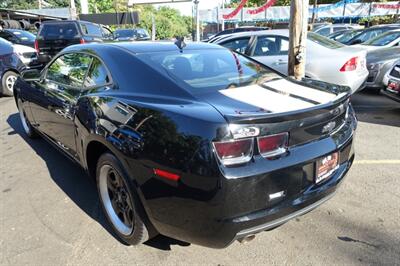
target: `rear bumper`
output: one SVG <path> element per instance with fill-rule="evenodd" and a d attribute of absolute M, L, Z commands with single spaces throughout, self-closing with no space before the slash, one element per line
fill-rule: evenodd
<path fill-rule="evenodd" d="M 369 73 L 368 70 L 364 70 L 366 71 L 359 72 L 355 72 L 351 71 L 347 72 L 341 72 L 337 74 L 332 75 L 332 73 L 325 73 L 328 75 L 318 77 L 320 80 L 334 84 L 342 85 L 343 86 L 347 86 L 351 88 L 352 93 L 356 93 L 358 91 L 362 90 L 365 86 L 367 78 Z"/>
<path fill-rule="evenodd" d="M 385 96 L 395 101 L 400 102 L 400 94 L 396 94 L 392 92 L 387 91 L 386 89 L 383 89 L 379 92 Z"/>
<path fill-rule="evenodd" d="M 263 158 L 255 158 L 253 164 L 248 167 L 222 169 L 222 175 L 214 186 L 206 186 L 205 181 L 211 182 L 212 178 L 204 178 L 200 176 L 191 177 L 187 176 L 181 178 L 183 184 L 179 184 L 174 188 L 157 185 L 157 197 L 153 188 L 152 196 L 147 198 L 144 204 L 150 220 L 159 233 L 179 240 L 214 248 L 224 248 L 236 240 L 253 234 L 272 229 L 298 216 L 306 213 L 322 204 L 332 196 L 350 168 L 354 159 L 353 136 L 357 122 L 352 112 L 343 126 L 337 132 L 326 138 L 292 148 L 288 157 L 269 161 Z M 318 185 L 314 182 L 316 160 L 337 151 L 339 154 L 339 167 L 329 179 Z M 271 193 L 285 190 L 285 196 L 275 199 L 268 198 Z M 201 190 L 189 186 L 190 181 L 194 185 L 202 186 Z"/>

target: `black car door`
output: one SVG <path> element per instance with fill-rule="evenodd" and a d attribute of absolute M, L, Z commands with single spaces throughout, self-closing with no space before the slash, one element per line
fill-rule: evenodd
<path fill-rule="evenodd" d="M 36 95 L 31 102 L 31 109 L 38 129 L 57 144 L 65 151 L 76 158 L 75 127 L 74 120 L 77 100 L 82 93 L 83 82 L 85 78 L 92 60 L 91 56 L 81 53 L 68 53 L 60 56 L 45 70 L 44 77 L 41 81 L 36 84 Z"/>

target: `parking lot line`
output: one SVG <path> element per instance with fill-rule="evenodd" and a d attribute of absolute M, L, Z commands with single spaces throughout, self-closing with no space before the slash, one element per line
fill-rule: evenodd
<path fill-rule="evenodd" d="M 353 163 L 356 164 L 400 164 L 400 160 L 357 160 Z"/>

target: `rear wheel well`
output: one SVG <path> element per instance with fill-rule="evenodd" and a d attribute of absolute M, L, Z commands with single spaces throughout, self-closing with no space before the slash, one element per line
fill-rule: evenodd
<path fill-rule="evenodd" d="M 88 170 L 89 175 L 93 178 L 95 179 L 96 177 L 96 172 L 97 162 L 101 155 L 107 152 L 112 153 L 105 145 L 100 142 L 96 141 L 91 141 L 87 147 L 86 152 L 86 159 Z"/>

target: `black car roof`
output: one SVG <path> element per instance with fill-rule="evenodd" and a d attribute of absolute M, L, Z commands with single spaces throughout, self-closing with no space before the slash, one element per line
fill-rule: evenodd
<path fill-rule="evenodd" d="M 119 47 L 133 53 L 141 53 L 162 52 L 175 51 L 179 49 L 173 42 L 169 41 L 158 41 L 154 42 L 150 41 L 143 41 L 141 42 L 136 42 L 102 43 L 94 43 L 82 45 L 78 45 L 70 46 L 64 49 L 64 51 L 71 51 L 82 50 L 86 48 L 99 49 L 103 47 Z M 198 42 L 188 42 L 182 50 L 198 50 L 221 49 L 226 49 L 226 48 L 213 44 Z"/>

